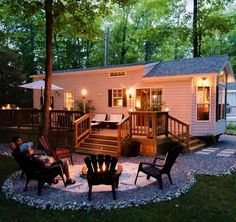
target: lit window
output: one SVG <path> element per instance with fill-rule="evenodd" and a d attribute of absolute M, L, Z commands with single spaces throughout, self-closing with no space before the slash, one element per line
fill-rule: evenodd
<path fill-rule="evenodd" d="M 197 99 L 197 120 L 202 121 L 208 121 L 210 118 L 210 87 L 208 86 L 198 86 L 197 89 L 197 95 L 196 93 Z"/>
<path fill-rule="evenodd" d="M 123 106 L 123 90 L 121 89 L 113 89 L 113 106 Z"/>
<path fill-rule="evenodd" d="M 74 97 L 73 92 L 69 91 L 67 91 L 66 93 L 65 91 L 64 98 L 64 105 L 65 109 L 69 110 L 73 110 L 74 106 Z"/>
<path fill-rule="evenodd" d="M 225 87 L 221 86 L 218 86 L 217 89 L 218 89 L 217 92 L 217 98 L 218 96 L 216 111 L 217 115 L 216 113 L 217 117 L 216 115 L 216 120 L 225 119 L 225 113 L 226 115 L 225 108 Z"/>

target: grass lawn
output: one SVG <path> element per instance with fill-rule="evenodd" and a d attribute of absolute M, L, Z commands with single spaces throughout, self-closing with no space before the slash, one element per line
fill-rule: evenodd
<path fill-rule="evenodd" d="M 228 124 L 226 130 L 226 134 L 231 135 L 236 135 L 236 126 L 232 124 Z"/>
<path fill-rule="evenodd" d="M 62 211 L 45 210 L 37 209 L 18 203 L 12 200 L 6 200 L 2 191 L 0 194 L 0 221 L 4 222 L 25 221 L 23 222 L 32 221 L 53 221 L 57 222 L 64 221 L 84 221 L 88 222 L 93 221 L 110 221 L 114 222 L 119 221 L 130 221 L 134 222 L 139 221 L 161 221 L 170 222 L 179 221 L 183 222 L 187 221 L 196 222 L 212 222 L 221 221 L 231 222 L 236 221 L 236 172 L 232 175 L 228 175 L 223 177 L 209 176 L 197 176 L 197 183 L 190 190 L 190 191 L 180 197 L 180 198 L 155 204 L 149 204 L 145 206 L 107 211 L 94 211 L 90 212 L 80 211 L 72 211 L 68 210 Z M 17 170 L 17 166 L 12 158 L 3 156 L 0 156 L 0 180 L 1 186 L 6 176 Z"/>

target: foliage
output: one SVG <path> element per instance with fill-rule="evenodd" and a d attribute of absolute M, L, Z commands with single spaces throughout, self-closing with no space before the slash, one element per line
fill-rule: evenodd
<path fill-rule="evenodd" d="M 110 31 L 109 52 L 109 64 L 114 65 L 147 61 L 168 60 L 192 56 L 192 12 L 188 10 L 182 0 L 148 0 L 144 1 L 138 0 L 90 1 L 58 0 L 53 2 L 53 14 L 54 18 L 53 29 L 53 69 L 56 70 L 103 66 L 104 62 L 104 30 L 108 27 Z M 18 56 L 19 67 L 13 67 L 15 76 L 22 81 L 30 81 L 30 75 L 45 72 L 45 22 L 44 3 L 49 1 L 35 0 L 6 0 L 0 2 L 0 51 L 9 51 L 9 55 L 13 53 Z M 233 69 L 236 74 L 236 18 L 236 7 L 229 4 L 232 0 L 199 0 L 198 27 L 200 44 L 199 49 L 201 55 L 222 54 L 229 54 Z M 20 105 L 31 104 L 31 99 L 22 101 L 17 97 L 18 93 L 12 93 L 10 98 Z M 12 81 L 7 72 L 1 66 L 1 75 L 7 83 Z M 18 84 L 8 85 L 8 91 L 15 91 L 16 85 L 20 84 L 17 79 Z M 5 56 L 0 56 L 0 63 L 5 64 Z M 26 93 L 21 88 L 22 94 Z"/>
<path fill-rule="evenodd" d="M 232 135 L 236 135 L 236 125 L 232 123 L 228 123 L 226 129 L 226 134 Z"/>
<path fill-rule="evenodd" d="M 92 105 L 93 101 L 91 100 L 87 100 L 86 99 L 85 104 L 84 103 L 82 100 L 78 100 L 80 101 L 76 101 L 76 110 L 77 110 L 83 113 L 84 111 L 84 105 L 85 105 L 85 113 L 89 113 L 90 112 L 92 113 L 96 110 L 93 104 Z"/>

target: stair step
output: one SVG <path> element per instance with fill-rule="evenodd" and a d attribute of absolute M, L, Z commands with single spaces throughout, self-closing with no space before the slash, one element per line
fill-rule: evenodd
<path fill-rule="evenodd" d="M 100 149 L 111 150 L 117 150 L 117 146 L 113 146 L 104 144 L 96 144 L 92 143 L 82 142 L 80 145 L 80 147 L 84 147 L 89 148 L 99 149 L 100 151 Z"/>
<path fill-rule="evenodd" d="M 95 149 L 91 148 L 87 149 L 86 147 L 81 147 L 78 149 L 76 149 L 76 153 L 87 154 L 106 154 L 117 157 L 118 156 L 117 154 L 117 150 L 114 151 L 102 149 Z"/>
<path fill-rule="evenodd" d="M 190 146 L 189 148 L 189 152 L 192 153 L 202 149 L 207 146 L 206 145 L 205 143 L 200 143 L 193 146 Z"/>
<path fill-rule="evenodd" d="M 116 141 L 108 140 L 93 138 L 88 137 L 90 138 L 85 138 L 84 142 L 88 143 L 99 144 L 111 145 L 116 146 L 118 145 L 118 142 Z"/>
<path fill-rule="evenodd" d="M 100 139 L 107 140 L 118 141 L 118 138 L 114 136 L 99 135 L 95 134 L 92 134 L 88 137 L 91 138 Z"/>

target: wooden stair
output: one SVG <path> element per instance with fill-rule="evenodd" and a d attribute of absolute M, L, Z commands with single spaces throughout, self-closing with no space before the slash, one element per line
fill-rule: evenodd
<path fill-rule="evenodd" d="M 202 149 L 205 147 L 206 147 L 207 144 L 203 141 L 195 137 L 190 137 L 189 148 L 189 153 L 192 153 Z"/>
<path fill-rule="evenodd" d="M 112 156 L 118 156 L 118 138 L 114 136 L 107 136 L 95 134 L 91 134 L 83 140 L 84 141 L 80 143 L 79 147 L 76 147 L 76 153 L 87 154 L 108 154 Z"/>

